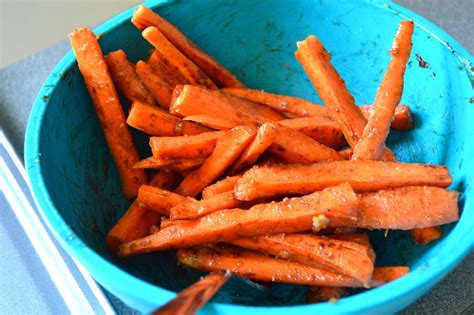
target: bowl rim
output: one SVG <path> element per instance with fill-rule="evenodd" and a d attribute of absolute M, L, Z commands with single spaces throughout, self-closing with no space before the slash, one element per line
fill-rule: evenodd
<path fill-rule="evenodd" d="M 58 63 L 48 77 L 38 94 L 29 117 L 26 132 L 24 161 L 36 204 L 43 219 L 51 232 L 68 254 L 85 266 L 94 266 L 94 269 L 108 270 L 106 277 L 108 284 L 120 286 L 128 296 L 139 298 L 150 304 L 162 304 L 174 297 L 176 293 L 157 286 L 140 279 L 119 268 L 88 247 L 68 226 L 55 207 L 46 187 L 41 169 L 40 136 L 41 127 L 49 100 L 48 96 L 53 92 L 62 74 L 75 63 L 75 56 L 70 50 Z M 328 303 L 288 306 L 250 306 L 220 303 L 209 303 L 202 311 L 214 311 L 218 313 L 234 312 L 253 312 L 257 314 L 270 311 L 276 314 L 286 314 L 290 312 L 316 311 L 335 314 L 363 312 L 395 301 L 403 296 L 414 292 L 420 287 L 432 286 L 457 265 L 474 247 L 474 236 L 469 233 L 474 228 L 474 222 L 460 219 L 450 233 L 445 238 L 439 254 L 430 258 L 406 276 L 383 286 L 339 300 L 336 304 Z M 364 0 L 367 4 L 387 10 L 404 18 L 413 19 L 416 25 L 442 43 L 457 56 L 466 67 L 473 63 L 473 58 L 465 48 L 447 33 L 425 18 L 391 1 L 377 0 Z M 98 34 L 112 30 L 115 26 L 130 19 L 136 6 L 133 7 L 111 18 L 93 31 Z M 174 1 L 172 0 L 148 0 L 142 4 L 154 9 Z"/>

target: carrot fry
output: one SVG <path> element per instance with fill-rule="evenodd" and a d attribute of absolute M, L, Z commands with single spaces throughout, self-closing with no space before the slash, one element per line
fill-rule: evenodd
<path fill-rule="evenodd" d="M 169 227 L 150 236 L 124 244 L 120 248 L 121 257 L 129 256 L 145 252 L 193 246 L 210 243 L 230 241 L 241 237 L 281 233 L 301 232 L 311 230 L 313 218 L 316 217 L 328 219 L 328 227 L 347 226 L 357 221 L 356 207 L 358 200 L 351 187 L 347 183 L 339 186 L 329 188 L 303 197 L 288 199 L 284 201 L 255 205 L 248 210 L 234 209 L 219 210 L 193 221 Z"/>
<path fill-rule="evenodd" d="M 236 96 L 261 104 L 271 107 L 281 112 L 290 114 L 298 117 L 327 116 L 328 112 L 326 108 L 317 104 L 305 100 L 300 98 L 269 93 L 261 90 L 255 90 L 247 88 L 227 88 L 220 90 L 225 93 Z"/>
<path fill-rule="evenodd" d="M 116 253 L 118 249 L 119 245 L 148 235 L 149 228 L 158 223 L 160 218 L 159 214 L 139 206 L 139 202 L 135 200 L 125 213 L 108 233 L 106 239 L 106 244 L 111 253 Z M 178 173 L 161 171 L 150 181 L 150 185 L 166 189 L 174 189 L 178 184 L 181 178 Z"/>
<path fill-rule="evenodd" d="M 190 219 L 200 217 L 216 211 L 218 210 L 235 208 L 240 207 L 245 203 L 236 199 L 232 191 L 228 191 L 193 203 L 181 204 L 176 206 L 171 209 L 170 214 L 171 219 Z"/>
<path fill-rule="evenodd" d="M 130 110 L 127 120 L 127 124 L 145 133 L 156 136 L 170 136 L 193 135 L 211 131 L 210 129 L 198 125 L 191 122 L 186 122 L 179 118 L 171 115 L 161 110 L 160 108 L 151 106 L 138 102 L 134 102 Z"/>
<path fill-rule="evenodd" d="M 348 291 L 347 288 L 335 287 L 324 287 L 326 286 L 318 287 L 313 287 L 315 286 L 309 288 L 306 298 L 307 303 L 312 304 L 320 302 L 325 302 L 329 301 L 334 302 L 348 295 Z"/>
<path fill-rule="evenodd" d="M 184 171 L 193 170 L 199 167 L 204 163 L 205 159 L 204 157 L 198 158 L 188 158 L 190 159 L 182 158 L 177 159 L 175 158 L 160 158 L 150 157 L 140 161 L 136 164 L 135 164 L 134 168 L 151 169 L 163 169 L 177 171 L 181 172 Z"/>
<path fill-rule="evenodd" d="M 391 124 L 391 130 L 406 131 L 413 129 L 414 125 L 413 115 L 409 106 L 402 104 L 395 108 L 394 118 Z M 368 105 L 359 106 L 365 118 L 368 119 L 372 111 L 372 106 Z"/>
<path fill-rule="evenodd" d="M 148 90 L 154 100 L 164 109 L 168 109 L 171 101 L 171 96 L 173 88 L 165 79 L 150 66 L 142 61 L 138 61 L 135 67 L 136 72 Z"/>
<path fill-rule="evenodd" d="M 285 114 L 300 118 L 309 117 L 326 117 L 330 115 L 330 111 L 325 107 L 320 105 L 300 98 L 274 94 L 262 91 L 245 88 L 225 88 L 220 90 L 227 94 L 238 96 L 251 101 L 271 107 Z M 394 120 L 392 121 L 391 128 L 394 130 L 404 131 L 413 129 L 413 118 L 410 108 L 406 105 L 398 105 L 395 110 Z M 363 105 L 359 107 L 366 120 L 370 115 L 372 109 L 372 105 Z"/>
<path fill-rule="evenodd" d="M 414 229 L 410 231 L 413 241 L 417 244 L 427 244 L 435 240 L 439 239 L 442 235 L 442 229 L 438 226 L 432 226 L 434 227 L 420 228 Z"/>
<path fill-rule="evenodd" d="M 353 147 L 357 144 L 361 137 L 367 121 L 363 115 L 359 107 L 355 105 L 353 97 L 348 90 L 343 80 L 339 75 L 331 63 L 329 54 L 315 36 L 311 35 L 303 41 L 297 43 L 298 48 L 295 54 L 297 59 L 303 67 L 316 89 L 319 95 L 330 112 L 341 124 L 341 128 L 349 145 Z M 384 160 L 390 161 L 394 160 L 393 154 L 386 148 L 384 156 Z"/>
<path fill-rule="evenodd" d="M 131 104 L 135 101 L 140 101 L 150 105 L 156 105 L 155 101 L 150 93 L 144 85 L 141 79 L 135 71 L 134 66 L 127 58 L 127 57 L 123 50 L 118 50 L 108 54 L 105 58 L 109 71 L 114 83 Z"/>
<path fill-rule="evenodd" d="M 203 246 L 178 250 L 178 261 L 184 265 L 205 271 L 224 270 L 229 270 L 234 274 L 253 280 L 262 281 L 290 283 L 317 286 L 346 287 L 362 287 L 361 283 L 347 276 L 331 272 L 321 268 L 317 268 L 290 261 L 266 256 L 262 254 L 237 248 L 220 246 L 212 245 L 214 246 Z"/>
<path fill-rule="evenodd" d="M 138 29 L 143 30 L 150 26 L 155 26 L 166 36 L 171 43 L 199 67 L 220 87 L 243 87 L 244 85 L 230 72 L 226 69 L 217 61 L 206 53 L 190 40 L 176 27 L 143 5 L 139 5 L 136 9 L 132 18 L 132 22 Z"/>
<path fill-rule="evenodd" d="M 184 78 L 184 77 L 178 69 L 172 65 L 168 63 L 164 57 L 158 50 L 154 49 L 146 63 L 150 65 L 155 71 L 173 87 L 177 85 L 184 84 L 189 84 L 189 81 Z"/>
<path fill-rule="evenodd" d="M 353 231 L 351 231 L 354 228 L 350 228 L 344 227 L 346 228 L 335 228 L 332 230 L 341 230 L 350 231 L 350 232 L 345 232 L 339 233 L 335 232 L 334 234 L 326 235 L 332 239 L 342 240 L 343 241 L 354 242 L 362 245 L 366 248 L 367 252 L 367 254 L 374 264 L 375 262 L 376 255 L 370 243 L 370 242 L 369 238 L 367 234 L 356 233 Z"/>
<path fill-rule="evenodd" d="M 280 234 L 276 235 L 264 236 L 250 238 L 240 239 L 229 242 L 237 246 L 269 254 L 281 258 L 318 268 L 324 268 L 332 272 L 340 273 L 353 278 L 368 286 L 371 278 L 374 266 L 367 247 L 358 243 L 333 239 L 327 237 L 305 234 Z"/>
<path fill-rule="evenodd" d="M 225 96 L 217 91 L 210 91 L 197 87 L 185 85 L 180 94 L 170 108 L 171 113 L 183 116 L 199 115 L 203 114 L 224 119 L 236 126 L 242 124 L 262 124 L 266 122 L 277 123 L 271 117 L 274 113 L 272 109 L 264 110 L 265 107 L 245 101 L 236 97 Z M 299 132 L 282 126 L 277 126 L 278 133 L 269 149 L 269 150 L 290 162 L 295 163 L 307 164 L 322 161 L 343 159 L 334 150 L 321 144 Z M 280 120 L 284 117 L 280 116 Z"/>
<path fill-rule="evenodd" d="M 459 212 L 457 203 L 458 193 L 437 187 L 417 186 L 408 186 L 390 190 L 382 190 L 377 192 L 361 194 L 358 209 L 358 220 L 357 227 L 375 229 L 388 229 L 407 230 L 417 228 L 431 227 L 452 222 L 457 221 L 459 217 Z"/>
<path fill-rule="evenodd" d="M 194 202 L 195 200 L 192 198 L 179 195 L 170 191 L 155 187 L 147 185 L 142 185 L 140 188 L 137 199 L 141 207 L 145 207 L 147 209 L 158 213 L 162 215 L 169 216 L 169 212 L 171 208 L 182 203 Z"/>
<path fill-rule="evenodd" d="M 282 120 L 278 122 L 281 125 L 296 130 L 317 141 L 320 143 L 325 145 L 334 149 L 339 149 L 347 145 L 347 143 L 341 130 L 338 122 L 327 116 L 322 116 L 318 117 L 311 117 Z"/>
<path fill-rule="evenodd" d="M 179 194 L 194 197 L 201 193 L 204 188 L 220 177 L 229 166 L 236 160 L 243 150 L 254 137 L 257 131 L 256 127 L 246 126 L 239 126 L 241 127 L 236 127 L 226 132 L 218 138 L 215 148 L 212 154 L 199 169 L 189 174 L 181 183 L 175 191 Z"/>
<path fill-rule="evenodd" d="M 277 111 L 271 108 L 237 97 L 225 94 L 218 91 L 209 90 L 196 86 L 187 85 L 180 87 L 176 90 L 177 97 L 170 107 L 170 113 L 181 116 L 201 115 L 205 115 L 226 120 L 235 124 L 235 125 L 253 123 L 263 123 L 269 120 L 281 120 L 286 118 Z"/>
<path fill-rule="evenodd" d="M 452 180 L 447 168 L 443 166 L 374 161 L 335 161 L 308 165 L 270 165 L 257 166 L 244 173 L 243 177 L 239 179 L 234 189 L 238 200 L 252 200 L 272 196 L 282 196 L 290 194 L 304 194 L 313 192 L 320 189 L 345 182 L 349 182 L 356 192 L 364 192 L 406 186 L 417 186 L 426 185 L 442 187 L 450 186 Z"/>
<path fill-rule="evenodd" d="M 202 192 L 202 198 L 205 199 L 211 198 L 213 196 L 226 192 L 233 191 L 234 187 L 237 182 L 242 176 L 243 175 L 234 175 L 236 176 L 227 177 L 205 188 Z"/>
<path fill-rule="evenodd" d="M 374 287 L 382 285 L 395 280 L 399 278 L 404 276 L 409 273 L 409 267 L 405 266 L 395 266 L 391 267 L 375 267 L 372 277 L 371 284 Z"/>
<path fill-rule="evenodd" d="M 399 103 L 402 95 L 404 82 L 403 78 L 405 71 L 407 62 L 411 52 L 412 45 L 411 40 L 414 27 L 413 21 L 401 21 L 391 49 L 392 58 L 377 93 L 372 107 L 372 111 L 359 142 L 354 147 L 354 152 L 351 158 L 355 160 L 361 159 L 366 160 L 379 160 L 383 152 L 385 146 L 384 144 L 390 130 L 390 124 L 393 119 L 396 107 Z"/>
<path fill-rule="evenodd" d="M 200 85 L 212 89 L 217 89 L 216 85 L 211 80 L 203 71 L 184 55 L 154 26 L 151 26 L 142 31 L 142 36 L 162 54 L 167 63 L 175 67 L 179 70 L 186 80 L 195 85 Z"/>
<path fill-rule="evenodd" d="M 146 175 L 144 171 L 139 169 L 133 169 L 133 165 L 138 162 L 140 158 L 135 146 L 130 132 L 126 124 L 126 118 L 124 114 L 111 78 L 103 57 L 102 51 L 93 32 L 86 28 L 79 28 L 68 35 L 77 60 L 79 68 L 90 94 L 105 135 L 111 154 L 120 175 L 124 195 L 128 198 L 132 198 L 136 196 L 140 186 L 147 181 Z"/>
<path fill-rule="evenodd" d="M 277 130 L 275 125 L 271 123 L 265 123 L 260 126 L 255 138 L 242 153 L 235 163 L 230 171 L 232 174 L 236 174 L 239 171 L 255 163 L 258 158 L 273 142 L 277 134 Z"/>
<path fill-rule="evenodd" d="M 232 128 L 235 127 L 235 123 L 227 121 L 226 119 L 218 118 L 207 115 L 190 115 L 192 116 L 187 116 L 182 119 L 185 121 L 191 121 L 210 128 L 218 130 L 227 130 Z"/>
<path fill-rule="evenodd" d="M 225 133 L 225 132 L 216 131 L 212 132 L 208 132 L 190 136 L 168 137 L 150 137 L 150 145 L 154 158 L 192 158 L 207 157 L 211 155 L 216 146 L 217 139 Z"/>

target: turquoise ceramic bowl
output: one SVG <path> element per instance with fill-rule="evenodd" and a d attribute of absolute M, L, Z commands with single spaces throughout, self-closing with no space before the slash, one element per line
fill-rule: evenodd
<path fill-rule="evenodd" d="M 473 247 L 474 207 L 474 111 L 472 83 L 472 56 L 450 36 L 425 19 L 397 5 L 380 1 L 226 1 L 197 0 L 172 2 L 152 1 L 145 3 L 178 26 L 203 48 L 230 69 L 248 86 L 318 101 L 317 94 L 294 57 L 295 42 L 315 33 L 331 52 L 333 61 L 359 104 L 371 103 L 389 59 L 388 51 L 400 20 L 413 19 L 416 25 L 413 52 L 405 78 L 406 83 L 402 102 L 411 105 L 415 116 L 416 129 L 409 132 L 391 134 L 388 144 L 402 161 L 447 164 L 454 178 L 452 188 L 461 192 L 460 203 L 462 214 L 459 223 L 445 226 L 443 238 L 427 246 L 414 246 L 407 232 L 391 232 L 387 239 L 380 233 L 372 232 L 371 237 L 377 251 L 377 263 L 381 265 L 409 265 L 413 270 L 408 276 L 376 289 L 359 293 L 332 304 L 304 305 L 305 287 L 277 284 L 265 289 L 240 278 L 233 278 L 204 309 L 203 313 L 248 313 L 297 314 L 301 313 L 326 314 L 392 312 L 402 309 L 424 294 L 456 266 Z M 161 252 L 124 261 L 116 260 L 109 255 L 104 243 L 106 233 L 131 203 L 122 196 L 117 175 L 89 96 L 77 67 L 73 53 L 69 52 L 54 69 L 39 94 L 29 119 L 25 147 L 25 162 L 36 200 L 49 227 L 66 251 L 80 262 L 100 284 L 134 308 L 147 313 L 172 298 L 177 292 L 199 278 L 201 272 L 177 267 L 174 252 Z M 123 48 L 133 61 L 145 57 L 150 47 L 130 22 L 133 10 L 129 9 L 98 27 L 96 33 L 103 33 L 100 43 L 105 53 Z M 142 152 L 146 152 L 146 138 L 136 133 Z M 429 64 L 427 68 L 420 67 L 416 58 L 417 53 Z"/>

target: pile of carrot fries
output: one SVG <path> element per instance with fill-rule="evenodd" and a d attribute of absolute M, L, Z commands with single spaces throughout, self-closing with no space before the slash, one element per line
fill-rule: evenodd
<path fill-rule="evenodd" d="M 181 264 L 206 271 L 223 270 L 257 281 L 283 282 L 311 286 L 307 301 L 314 302 L 343 297 L 351 287 L 376 287 L 405 275 L 409 271 L 407 266 L 375 267 L 376 254 L 370 243 L 366 230 L 411 230 L 415 243 L 427 243 L 442 236 L 440 226 L 458 220 L 457 192 L 446 189 L 452 180 L 447 167 L 441 166 L 398 162 L 393 152 L 384 144 L 391 129 L 407 131 L 414 127 L 410 107 L 399 104 L 402 95 L 404 73 L 412 46 L 413 21 L 402 21 L 389 51 L 391 59 L 372 105 L 357 106 L 345 83 L 331 63 L 330 55 L 315 35 L 297 43 L 296 57 L 311 80 L 325 106 L 294 97 L 273 94 L 248 88 L 219 63 L 189 40 L 180 30 L 146 7 L 138 6 L 131 21 L 154 48 L 147 58 L 134 64 L 121 49 L 104 56 L 95 35 L 87 28 L 78 28 L 69 37 L 121 179 L 124 196 L 135 200 L 108 234 L 106 242 L 112 254 L 123 258 L 154 251 L 177 249 L 177 259 Z M 151 157 L 140 157 L 130 133 L 132 127 L 150 135 Z M 117 91 L 132 105 L 127 115 L 122 110 Z"/>

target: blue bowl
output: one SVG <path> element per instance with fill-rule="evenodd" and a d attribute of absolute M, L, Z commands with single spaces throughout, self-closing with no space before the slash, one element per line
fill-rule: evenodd
<path fill-rule="evenodd" d="M 443 238 L 427 246 L 414 246 L 407 232 L 390 232 L 387 238 L 377 231 L 371 234 L 379 265 L 409 265 L 413 270 L 408 276 L 376 289 L 358 293 L 335 303 L 304 304 L 305 287 L 277 284 L 265 289 L 242 278 L 233 278 L 202 311 L 206 313 L 238 313 L 243 312 L 283 314 L 304 312 L 340 314 L 345 313 L 394 312 L 407 306 L 425 293 L 454 268 L 474 246 L 474 123 L 474 109 L 472 87 L 472 56 L 450 36 L 425 19 L 397 5 L 380 1 L 227 1 L 197 0 L 169 2 L 149 0 L 146 4 L 180 27 L 193 40 L 233 71 L 247 86 L 320 101 L 307 77 L 294 57 L 295 42 L 315 33 L 331 52 L 333 61 L 360 105 L 371 103 L 389 60 L 388 51 L 400 20 L 411 19 L 415 20 L 414 47 L 405 78 L 406 83 L 402 102 L 412 106 L 416 128 L 409 132 L 392 132 L 388 144 L 402 161 L 447 164 L 454 178 L 452 188 L 461 192 L 460 205 L 462 212 L 460 222 L 443 227 Z M 66 251 L 80 262 L 100 284 L 131 306 L 146 313 L 172 298 L 179 291 L 199 278 L 200 272 L 177 266 L 174 252 L 162 252 L 123 261 L 114 259 L 107 251 L 104 241 L 106 233 L 131 203 L 122 196 L 117 174 L 89 96 L 77 67 L 73 53 L 69 52 L 54 69 L 39 94 L 29 119 L 25 147 L 25 161 L 36 200 L 49 227 Z M 104 53 L 123 48 L 133 62 L 145 58 L 150 47 L 130 21 L 133 10 L 131 9 L 115 17 L 96 29 L 97 34 L 103 33 L 100 42 Z M 142 154 L 147 155 L 146 136 L 135 133 Z M 415 55 L 421 56 L 428 64 L 427 68 L 420 67 Z"/>

